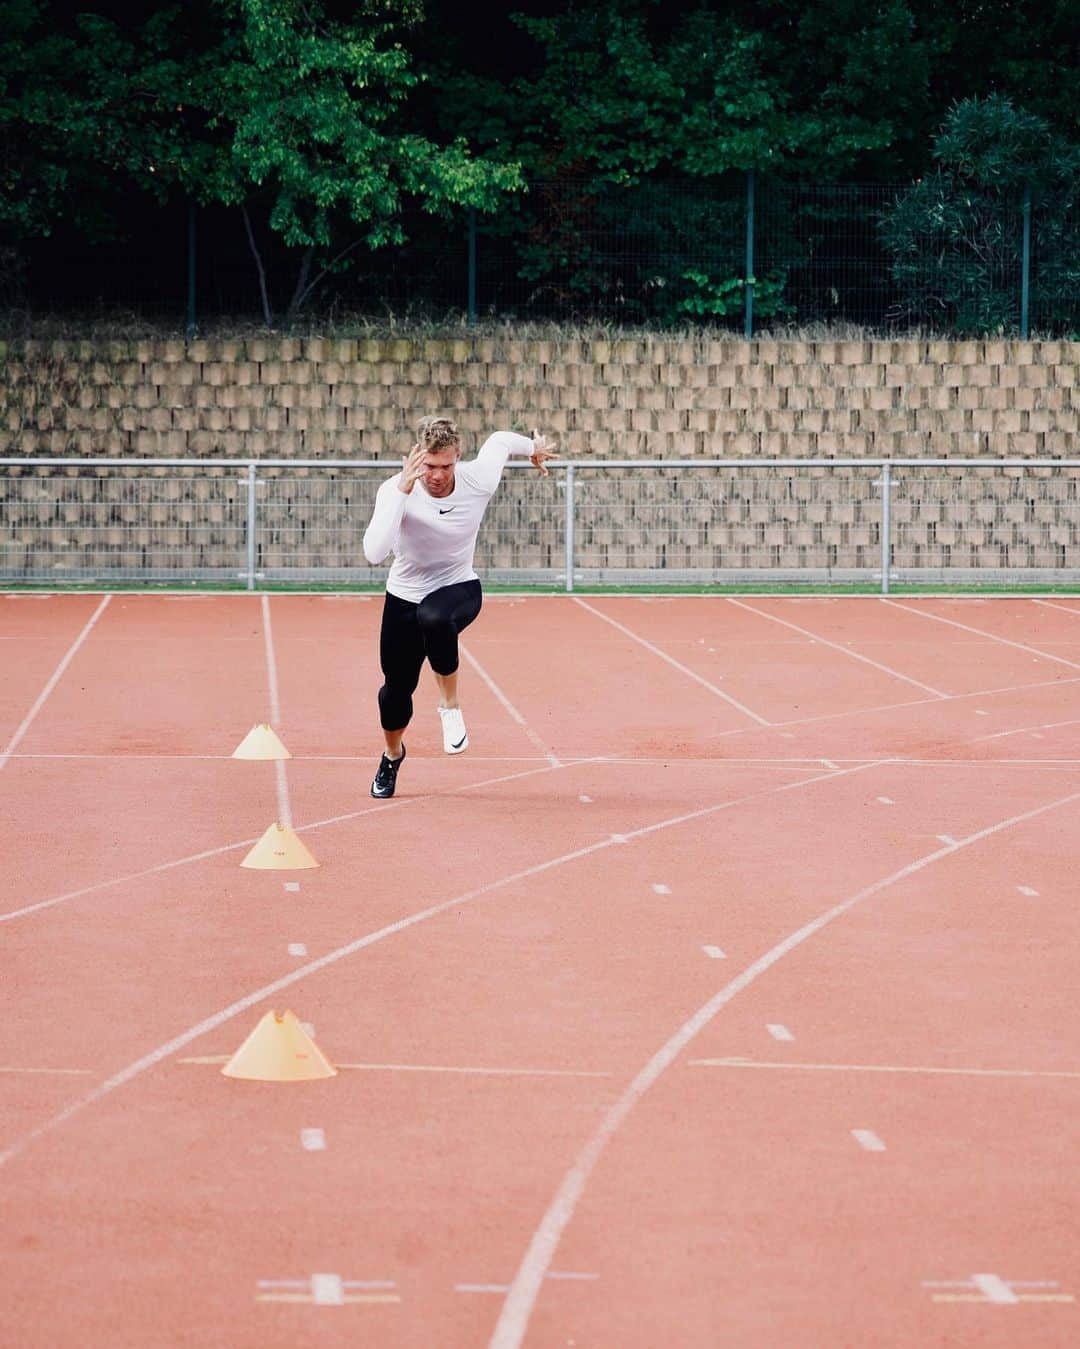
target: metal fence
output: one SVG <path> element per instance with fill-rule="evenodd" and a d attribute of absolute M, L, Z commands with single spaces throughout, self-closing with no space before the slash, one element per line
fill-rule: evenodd
<path fill-rule="evenodd" d="M 514 464 L 493 500 L 478 539 L 477 568 L 490 583 L 572 589 L 577 586 L 868 585 L 888 591 L 891 584 L 1076 585 L 1080 576 L 1080 460 L 963 459 L 822 460 L 814 459 L 575 461 L 561 462 L 546 479 Z M 385 461 L 22 459 L 0 459 L 0 583 L 11 585 L 221 584 L 252 589 L 280 584 L 382 587 L 386 568 L 368 566 L 360 547 L 378 486 L 397 466 Z"/>
<path fill-rule="evenodd" d="M 686 328 L 703 322 L 748 334 L 781 326 L 845 323 L 887 333 L 915 329 L 949 335 L 1080 333 L 1080 207 L 1075 192 L 967 192 L 937 175 L 902 184 L 801 184 L 748 173 L 714 179 L 647 182 L 626 186 L 587 180 L 534 181 L 489 215 L 457 210 L 443 217 L 408 207 L 402 217 L 403 245 L 354 253 L 348 270 L 329 278 L 313 300 L 316 311 L 329 316 L 359 312 L 436 318 L 455 316 Z M 194 215 L 164 207 L 131 241 L 93 246 L 74 235 L 31 245 L 27 303 L 52 310 L 121 307 L 138 313 L 198 319 L 259 313 L 257 277 L 237 213 L 218 207 Z M 297 260 L 287 249 L 267 246 L 271 291 L 283 303 L 295 285 Z"/>

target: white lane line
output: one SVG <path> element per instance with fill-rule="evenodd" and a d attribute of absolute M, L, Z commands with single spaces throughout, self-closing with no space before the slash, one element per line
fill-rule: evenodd
<path fill-rule="evenodd" d="M 482 1294 L 505 1293 L 509 1290 L 509 1285 L 501 1284 L 478 1284 L 461 1283 L 455 1285 L 455 1291 L 462 1293 L 478 1293 Z"/>
<path fill-rule="evenodd" d="M 339 1306 L 344 1305 L 344 1291 L 341 1278 L 338 1274 L 322 1273 L 316 1273 L 311 1276 L 312 1301 L 317 1305 L 326 1305 Z"/>
<path fill-rule="evenodd" d="M 1075 608 L 1041 598 L 1035 598 L 1034 603 L 1070 614 L 1074 617 L 1080 618 L 1080 608 Z"/>
<path fill-rule="evenodd" d="M 300 882 L 285 882 L 283 887 L 286 892 L 299 892 L 301 888 Z"/>
<path fill-rule="evenodd" d="M 834 769 L 838 767 L 838 764 L 834 761 L 827 759 L 822 759 L 821 762 L 824 767 Z"/>
<path fill-rule="evenodd" d="M 875 800 L 884 805 L 894 805 L 895 803 L 893 799 L 886 796 L 878 796 Z"/>
<path fill-rule="evenodd" d="M 882 598 L 880 602 L 917 615 L 927 620 L 942 623 L 971 633 L 985 640 L 992 641 L 1020 650 L 1044 659 L 1062 664 L 1071 668 L 1080 670 L 1080 664 L 1037 648 L 981 630 L 948 618 L 919 609 L 914 609 L 909 606 L 896 601 Z"/>
<path fill-rule="evenodd" d="M 1073 718 L 1067 720 L 1050 723 L 1045 723 L 1030 727 L 1022 727 L 1014 730 L 1002 731 L 974 738 L 970 743 L 975 743 L 1014 736 L 1028 732 L 1035 732 L 1080 724 L 1080 718 Z"/>
<path fill-rule="evenodd" d="M 0 772 L 4 768 L 16 748 L 26 734 L 38 714 L 75 656 L 93 630 L 111 599 L 111 595 L 106 595 L 101 601 L 94 612 L 52 673 L 44 687 L 0 755 Z"/>
<path fill-rule="evenodd" d="M 957 846 L 957 840 L 952 836 L 945 834 L 939 834 L 934 836 L 940 841 L 949 847 L 954 848 Z"/>
<path fill-rule="evenodd" d="M 971 1276 L 971 1282 L 985 1297 L 990 1302 L 1000 1304 L 1019 1304 L 1019 1298 L 1008 1284 L 1000 1277 L 990 1273 L 976 1273 Z"/>
<path fill-rule="evenodd" d="M 203 1036 L 297 983 L 364 949 L 427 920 L 528 879 L 611 847 L 609 840 L 602 840 L 505 876 L 450 899 L 415 912 L 395 922 L 360 937 L 237 1000 L 200 1021 L 126 1066 L 85 1095 L 14 1140 L 0 1155 L 0 1167 L 22 1153 L 29 1144 L 47 1134 Z M 641 838 L 791 789 L 793 785 L 809 786 L 847 776 L 878 764 L 864 764 L 832 774 L 815 776 L 780 788 L 768 788 L 635 829 L 630 837 Z M 553 769 L 538 769 L 531 772 L 549 772 Z M 425 798 L 405 798 L 419 802 Z M 506 780 L 530 774 L 517 774 Z"/>
<path fill-rule="evenodd" d="M 546 1277 L 551 1280 L 584 1281 L 597 1281 L 600 1277 L 598 1273 L 592 1273 L 565 1271 L 556 1271 L 552 1270 L 547 1273 Z"/>
<path fill-rule="evenodd" d="M 702 949 L 706 956 L 712 959 L 722 959 L 726 958 L 725 953 L 721 948 L 715 945 L 703 945 Z"/>
<path fill-rule="evenodd" d="M 886 1151 L 886 1146 L 877 1134 L 872 1131 L 863 1129 L 852 1129 L 851 1134 L 864 1150 L 878 1152 Z"/>
<path fill-rule="evenodd" d="M 791 1031 L 784 1025 L 779 1023 L 771 1023 L 766 1026 L 767 1031 L 774 1040 L 787 1042 L 794 1041 L 795 1038 Z"/>
<path fill-rule="evenodd" d="M 1039 891 L 1029 886 L 1021 885 L 1016 887 L 1020 893 L 1028 897 L 1039 897 Z"/>
<path fill-rule="evenodd" d="M 657 894 L 662 895 L 670 895 L 672 892 L 671 887 L 662 883 L 654 883 L 652 886 L 653 891 Z"/>
<path fill-rule="evenodd" d="M 991 714 L 987 711 L 982 709 L 974 709 L 974 715 L 984 716 L 988 716 Z"/>
<path fill-rule="evenodd" d="M 901 673 L 845 646 L 832 641 L 820 635 L 732 597 L 728 595 L 727 602 L 736 606 L 771 622 L 780 624 L 800 633 L 816 642 L 823 644 L 851 658 L 873 667 L 895 678 L 921 689 L 939 699 L 944 699 L 950 696 L 941 691 L 911 677 Z"/>
<path fill-rule="evenodd" d="M 461 654 L 478 674 L 511 717 L 522 729 L 529 740 L 540 752 L 552 767 L 561 767 L 560 761 L 528 723 L 470 651 L 462 644 L 459 649 Z"/>
<path fill-rule="evenodd" d="M 501 1077 L 591 1078 L 608 1078 L 615 1075 L 609 1071 L 534 1068 L 489 1067 L 446 1065 L 346 1062 L 334 1061 L 337 1070 L 376 1072 L 400 1072 Z M 229 1061 L 230 1054 L 182 1057 L 176 1061 L 183 1065 L 206 1066 L 220 1065 Z"/>
<path fill-rule="evenodd" d="M 259 840 L 253 837 L 183 857 L 132 873 L 95 883 L 0 915 L 0 924 L 115 886 L 249 847 Z M 302 826 L 296 831 L 301 834 L 321 828 L 343 823 L 349 823 L 368 815 L 427 804 L 435 801 L 453 798 L 457 794 L 553 771 L 546 763 L 542 768 L 533 768 L 472 783 L 446 792 L 430 793 L 415 797 L 403 797 L 357 811 L 331 817 Z"/>
<path fill-rule="evenodd" d="M 688 677 L 760 725 L 769 726 L 770 722 L 662 650 L 610 616 L 575 596 L 575 602 L 581 607 L 615 628 Z"/>
<path fill-rule="evenodd" d="M 14 1066 L 0 1066 L 0 1074 L 19 1074 L 68 1075 L 91 1075 L 93 1070 L 87 1069 L 57 1068 Z"/>
<path fill-rule="evenodd" d="M 307 1127 L 301 1129 L 300 1134 L 301 1146 L 308 1151 L 319 1151 L 326 1150 L 326 1143 L 324 1129 Z"/>
<path fill-rule="evenodd" d="M 867 886 L 786 937 L 749 966 L 706 1003 L 667 1040 L 639 1072 L 605 1116 L 564 1177 L 529 1242 L 489 1343 L 489 1349 L 518 1349 L 527 1332 L 540 1287 L 590 1177 L 607 1146 L 639 1101 L 721 1009 L 786 955 L 863 901 L 916 874 L 955 850 L 937 850 Z M 964 838 L 962 846 L 966 847 L 1053 810 L 1080 801 L 1080 791 L 997 823 Z"/>
<path fill-rule="evenodd" d="M 876 1064 L 845 1064 L 798 1062 L 759 1061 L 735 1057 L 711 1059 L 689 1060 L 689 1066 L 742 1070 L 779 1070 L 854 1073 L 869 1073 L 1030 1079 L 1041 1078 L 1080 1079 L 1080 1071 L 1052 1070 L 997 1069 Z"/>
<path fill-rule="evenodd" d="M 590 804 L 593 802 L 593 798 L 590 796 L 585 794 L 581 794 L 578 799 L 582 803 L 586 804 Z"/>
<path fill-rule="evenodd" d="M 290 943 L 287 948 L 288 954 L 295 957 L 306 956 L 309 950 L 304 943 Z"/>
<path fill-rule="evenodd" d="M 276 728 L 281 726 L 281 712 L 277 666 L 273 636 L 269 595 L 260 596 L 270 708 L 270 724 Z M 293 824 L 285 760 L 274 760 L 278 816 L 276 822 L 291 829 Z"/>

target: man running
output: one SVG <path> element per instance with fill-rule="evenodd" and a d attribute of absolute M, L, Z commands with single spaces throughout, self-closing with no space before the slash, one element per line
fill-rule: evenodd
<path fill-rule="evenodd" d="M 405 756 L 403 734 L 413 715 L 413 696 L 425 658 L 432 667 L 440 692 L 439 708 L 445 753 L 456 754 L 468 748 L 468 737 L 458 699 L 458 634 L 476 618 L 482 605 L 482 589 L 472 563 L 481 520 L 511 454 L 527 456 L 544 477 L 557 445 L 534 431 L 532 438 L 509 432 L 495 432 L 484 443 L 475 460 L 461 464 L 458 428 L 448 419 L 427 417 L 420 422 L 417 439 L 400 472 L 379 487 L 373 514 L 363 539 L 363 553 L 373 566 L 394 554 L 387 582 L 380 637 L 380 661 L 384 682 L 377 697 L 386 746 L 371 787 L 371 796 L 382 799 L 394 796 L 398 771 Z"/>

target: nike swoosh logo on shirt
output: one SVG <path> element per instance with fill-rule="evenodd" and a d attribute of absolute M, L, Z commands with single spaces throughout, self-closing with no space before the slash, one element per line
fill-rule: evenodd
<path fill-rule="evenodd" d="M 454 506 L 449 508 L 439 508 L 439 515 L 449 513 L 456 508 Z"/>

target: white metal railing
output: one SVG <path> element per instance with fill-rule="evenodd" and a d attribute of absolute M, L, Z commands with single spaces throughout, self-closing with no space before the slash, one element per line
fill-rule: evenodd
<path fill-rule="evenodd" d="M 492 581 L 562 584 L 716 584 L 750 582 L 877 582 L 883 594 L 894 581 L 1076 583 L 1080 572 L 1080 459 L 981 458 L 562 460 L 545 480 L 514 460 L 481 531 L 477 567 Z M 364 564 L 358 546 L 380 481 L 398 468 L 395 460 L 44 458 L 0 457 L 0 583 L 241 582 L 250 590 L 276 582 L 320 582 L 380 585 L 384 570 Z"/>

